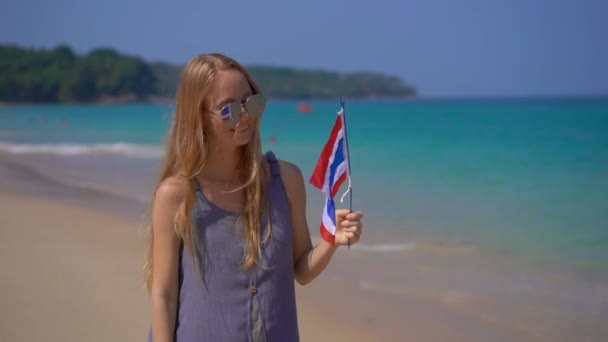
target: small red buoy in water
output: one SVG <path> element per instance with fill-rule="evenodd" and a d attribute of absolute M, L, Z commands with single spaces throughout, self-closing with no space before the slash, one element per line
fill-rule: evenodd
<path fill-rule="evenodd" d="M 311 105 L 307 103 L 302 103 L 297 106 L 297 108 L 298 112 L 303 113 L 309 113 L 313 111 L 312 105 Z"/>
<path fill-rule="evenodd" d="M 277 140 L 276 136 L 272 135 L 274 136 L 270 136 L 269 141 L 270 139 L 270 143 L 276 143 L 277 141 Z"/>

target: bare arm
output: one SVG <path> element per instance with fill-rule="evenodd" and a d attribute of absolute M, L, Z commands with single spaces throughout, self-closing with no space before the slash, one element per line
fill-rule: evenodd
<path fill-rule="evenodd" d="M 150 296 L 151 306 L 152 335 L 155 342 L 165 342 L 173 341 L 178 294 L 179 246 L 179 241 L 174 229 L 174 217 L 183 199 L 185 182 L 177 179 L 171 178 L 161 183 L 157 191 L 152 210 L 152 225 L 154 240 L 153 245 L 152 264 L 153 277 Z"/>
<path fill-rule="evenodd" d="M 293 164 L 281 160 L 281 175 L 284 182 L 291 209 L 291 218 L 293 231 L 294 251 L 294 268 L 296 281 L 302 285 L 307 284 L 313 280 L 325 269 L 339 245 L 348 238 L 351 239 L 351 243 L 356 243 L 359 238 L 361 227 L 360 223 L 345 222 L 345 227 L 340 230 L 340 238 L 336 238 L 336 242 L 333 246 L 323 239 L 313 248 L 306 218 L 306 191 L 302 174 L 299 168 Z M 346 217 L 347 211 L 343 210 L 339 212 Z M 342 220 L 338 217 L 338 226 L 340 226 Z M 360 214 L 356 213 L 353 217 L 360 218 Z"/>

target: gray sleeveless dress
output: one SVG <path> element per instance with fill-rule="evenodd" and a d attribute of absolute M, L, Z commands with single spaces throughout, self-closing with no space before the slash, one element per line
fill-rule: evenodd
<path fill-rule="evenodd" d="M 245 272 L 239 268 L 244 252 L 242 240 L 237 229 L 235 214 L 218 207 L 206 199 L 197 181 L 195 181 L 197 200 L 193 213 L 193 217 L 202 249 L 202 255 L 198 255 L 199 274 L 195 270 L 185 247 L 181 251 L 179 305 L 176 319 L 175 342 L 219 341 L 286 342 L 299 341 L 294 283 L 292 233 L 289 205 L 279 171 L 279 165 L 273 153 L 269 151 L 266 156 L 271 166 L 272 176 L 268 191 L 268 197 L 270 202 L 271 236 L 262 247 L 261 266 Z M 262 221 L 262 234 L 266 232 L 267 223 Z M 148 340 L 152 341 L 151 333 Z"/>

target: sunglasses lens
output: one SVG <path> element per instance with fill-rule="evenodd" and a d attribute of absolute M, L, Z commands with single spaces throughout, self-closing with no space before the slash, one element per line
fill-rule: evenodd
<path fill-rule="evenodd" d="M 226 125 L 231 126 L 235 126 L 239 121 L 241 117 L 241 103 L 237 102 L 232 102 L 223 107 L 220 112 L 222 120 Z M 249 115 L 253 117 L 256 117 L 262 114 L 265 109 L 266 103 L 265 97 L 261 94 L 256 94 L 251 96 L 246 100 L 245 107 Z"/>
<path fill-rule="evenodd" d="M 248 114 L 254 117 L 261 115 L 265 109 L 266 104 L 266 100 L 264 96 L 261 94 L 255 94 L 248 98 L 248 99 L 245 105 L 247 110 Z"/>
<path fill-rule="evenodd" d="M 241 106 L 239 102 L 234 102 L 228 104 L 222 108 L 221 112 L 221 118 L 224 124 L 230 126 L 234 126 L 239 120 L 241 116 Z"/>

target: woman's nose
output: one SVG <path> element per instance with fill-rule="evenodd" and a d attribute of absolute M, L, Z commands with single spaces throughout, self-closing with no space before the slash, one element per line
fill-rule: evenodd
<path fill-rule="evenodd" d="M 243 104 L 241 107 L 241 116 L 239 121 L 242 122 L 247 122 L 249 120 L 250 116 L 245 106 Z"/>

